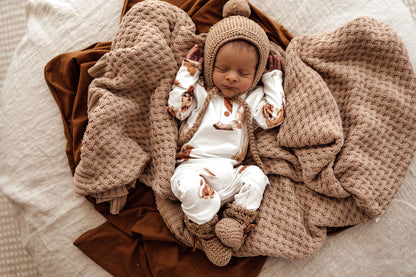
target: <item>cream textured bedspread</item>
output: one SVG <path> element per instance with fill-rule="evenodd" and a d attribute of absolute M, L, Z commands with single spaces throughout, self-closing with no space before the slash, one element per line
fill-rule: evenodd
<path fill-rule="evenodd" d="M 0 168 L 0 207 L 1 211 L 0 230 L 0 276 L 36 276 L 36 266 L 43 276 L 109 276 L 106 272 L 82 254 L 72 245 L 72 241 L 86 229 L 96 226 L 104 221 L 85 202 L 73 198 L 71 204 L 62 207 L 62 202 L 72 197 L 71 176 L 64 153 L 65 137 L 53 135 L 62 133 L 62 126 L 58 111 L 43 80 L 42 71 L 45 63 L 57 54 L 81 49 L 96 41 L 105 41 L 113 38 L 119 19 L 120 10 L 113 8 L 122 1 L 86 1 L 82 9 L 73 1 L 61 1 L 59 6 L 51 0 L 4 0 L 0 6 L 0 50 L 6 59 L 2 58 L 0 82 L 5 84 L 2 93 L 0 121 L 1 145 L 7 147 L 8 159 L 22 159 L 19 166 L 27 169 L 25 174 L 14 176 Z M 322 249 L 311 258 L 301 261 L 289 261 L 278 258 L 269 258 L 260 276 L 265 277 L 274 276 L 278 273 L 284 276 L 380 276 L 385 275 L 398 276 L 410 276 L 415 274 L 416 242 L 412 232 L 416 227 L 416 165 L 414 161 L 395 199 L 385 215 L 378 219 L 352 228 L 327 240 Z M 250 2 L 287 28 L 294 36 L 330 31 L 360 15 L 368 15 L 391 25 L 404 40 L 414 65 L 416 64 L 415 38 L 416 28 L 403 2 L 409 7 L 411 14 L 415 18 L 416 0 L 350 1 L 275 1 L 251 0 Z M 47 125 L 36 125 L 36 117 L 17 118 L 14 111 L 36 114 L 40 108 L 49 117 L 55 115 L 56 120 L 49 120 Z M 45 153 L 30 147 L 34 132 L 44 145 L 54 149 Z M 21 128 L 14 129 L 14 136 L 6 136 L 4 121 L 5 117 L 13 125 L 20 124 Z M 47 180 L 41 177 L 45 171 L 60 175 Z M 79 37 L 70 36 L 73 30 L 78 30 Z M 36 110 L 30 106 L 33 102 L 40 104 Z M 18 38 L 25 34 L 24 41 L 17 44 Z M 61 193 L 57 194 L 56 184 L 62 187 Z M 109 5 L 98 10 L 95 5 Z M 45 240 L 46 234 L 53 235 L 52 239 Z M 7 78 L 3 81 L 10 60 Z M 85 217 L 91 218 L 89 222 L 82 222 Z M 45 162 L 44 166 L 38 167 L 39 161 Z M 282 6 L 293 11 L 288 14 Z M 24 9 L 25 4 L 29 4 L 26 8 L 26 19 Z M 25 25 L 26 20 L 30 20 L 31 24 Z M 22 245 L 32 254 L 27 254 Z M 30 76 L 29 80 L 21 77 Z"/>

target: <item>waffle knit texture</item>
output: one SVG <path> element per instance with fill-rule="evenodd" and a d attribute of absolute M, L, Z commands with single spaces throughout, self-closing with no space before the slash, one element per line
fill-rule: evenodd
<path fill-rule="evenodd" d="M 269 180 L 254 228 L 235 256 L 249 256 L 262 255 L 299 259 L 309 257 L 321 247 L 326 238 L 326 228 L 353 225 L 369 221 L 383 214 L 391 203 L 399 188 L 416 151 L 416 78 L 405 48 L 397 34 L 387 25 L 363 16 L 330 33 L 297 37 L 291 41 L 285 52 L 273 43 L 271 49 L 280 55 L 285 73 L 284 83 L 287 103 L 285 120 L 279 129 L 259 130 L 255 134 L 259 153 L 268 171 Z M 166 110 L 168 95 L 176 73 L 187 51 L 195 44 L 202 46 L 204 35 L 195 35 L 194 25 L 184 12 L 161 1 L 144 1 L 133 7 L 126 15 L 114 40 L 111 51 L 100 59 L 91 72 L 95 77 L 89 89 L 89 122 L 84 137 L 81 160 L 75 173 L 74 188 L 79 195 L 90 195 L 133 186 L 136 179 L 153 188 L 160 213 L 171 232 L 187 246 L 193 247 L 193 236 L 185 226 L 181 206 L 170 191 L 170 178 L 174 171 L 178 132 L 178 123 Z"/>
<path fill-rule="evenodd" d="M 89 122 L 84 135 L 81 151 L 81 160 L 75 171 L 73 187 L 77 196 L 91 195 L 99 202 L 107 201 L 112 198 L 111 213 L 118 213 L 117 209 L 121 209 L 129 190 L 133 188 L 137 180 L 150 186 L 161 195 L 174 197 L 170 189 L 170 179 L 175 167 L 176 142 L 178 134 L 177 123 L 166 111 L 168 95 L 176 73 L 187 51 L 195 44 L 202 46 L 206 35 L 195 35 L 195 25 L 187 14 L 177 7 L 162 1 L 141 1 L 127 12 L 112 43 L 111 51 L 105 55 L 89 70 L 89 74 L 95 78 L 91 83 L 88 94 L 88 118 Z"/>

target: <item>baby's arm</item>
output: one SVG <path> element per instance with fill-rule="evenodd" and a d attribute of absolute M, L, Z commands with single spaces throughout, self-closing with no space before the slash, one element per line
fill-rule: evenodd
<path fill-rule="evenodd" d="M 172 87 L 172 91 L 169 93 L 168 106 L 168 111 L 179 120 L 183 120 L 189 116 L 197 104 L 195 100 L 194 90 L 195 86 L 198 81 L 200 73 L 202 69 L 202 65 L 203 59 L 199 57 L 199 49 L 196 44 L 187 54 L 176 76 L 175 81 Z"/>
<path fill-rule="evenodd" d="M 264 129 L 267 129 L 275 127 L 281 124 L 284 119 L 284 111 L 286 103 L 283 87 L 283 83 L 280 59 L 275 55 L 270 55 L 266 69 L 262 77 L 263 87 L 257 88 L 248 96 L 247 101 L 252 108 L 252 115 L 256 125 Z"/>

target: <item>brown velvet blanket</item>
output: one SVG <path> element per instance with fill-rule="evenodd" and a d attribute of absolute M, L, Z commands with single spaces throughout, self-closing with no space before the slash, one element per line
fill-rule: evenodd
<path fill-rule="evenodd" d="M 108 222 L 97 228 L 89 231 L 79 238 L 75 243 L 82 251 L 108 271 L 116 276 L 155 276 L 212 276 L 232 274 L 238 276 L 254 276 L 258 274 L 266 257 L 244 258 L 234 258 L 228 266 L 220 269 L 213 266 L 207 261 L 204 254 L 198 251 L 194 253 L 173 237 L 166 227 L 156 207 L 152 190 L 138 182 L 135 189 L 130 191 L 125 209 L 117 216 L 109 215 L 107 203 L 95 205 L 96 209 L 107 218 Z M 45 77 L 53 95 L 61 110 L 65 127 L 64 131 L 68 142 L 66 150 L 70 166 L 73 173 L 80 160 L 80 151 L 82 139 L 88 122 L 87 107 L 88 87 L 92 80 L 86 71 L 102 56 L 110 50 L 111 42 L 95 44 L 88 48 L 78 52 L 62 54 L 50 61 L 45 68 Z M 172 1 L 167 1 L 185 10 L 196 24 L 198 34 L 206 32 L 210 26 L 221 18 L 221 12 L 224 1 Z M 281 26 L 271 21 L 252 6 L 252 18 L 260 24 L 266 31 L 270 39 L 285 48 L 291 38 L 290 34 Z M 128 11 L 135 2 L 126 0 L 123 14 Z"/>

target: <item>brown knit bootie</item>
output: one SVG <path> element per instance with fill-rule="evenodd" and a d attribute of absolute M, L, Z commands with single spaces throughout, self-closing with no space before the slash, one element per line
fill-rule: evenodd
<path fill-rule="evenodd" d="M 185 219 L 185 223 L 189 230 L 195 237 L 195 249 L 197 243 L 201 243 L 201 247 L 212 264 L 219 266 L 224 266 L 228 264 L 232 256 L 232 250 L 228 247 L 223 244 L 215 234 L 214 230 L 216 225 L 218 221 L 218 217 L 216 214 L 215 217 L 210 221 L 204 224 L 200 225 L 193 222 L 186 217 Z"/>
<path fill-rule="evenodd" d="M 225 211 L 224 209 L 223 217 L 216 225 L 215 230 L 216 236 L 220 239 L 222 243 L 230 247 L 235 251 L 240 249 L 248 234 L 255 226 L 253 223 L 256 218 L 259 211 L 249 210 L 234 204 L 227 203 Z"/>

